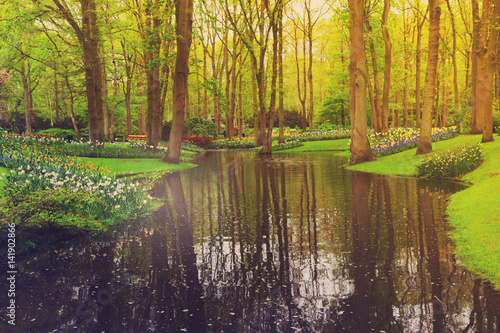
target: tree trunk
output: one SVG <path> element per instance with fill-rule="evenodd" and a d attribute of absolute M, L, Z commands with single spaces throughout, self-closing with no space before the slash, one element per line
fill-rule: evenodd
<path fill-rule="evenodd" d="M 57 76 L 57 66 L 55 62 L 54 65 L 54 85 L 55 103 L 56 119 L 56 123 L 58 124 L 60 120 L 60 116 L 59 112 L 60 110 L 59 97 L 59 90 Z"/>
<path fill-rule="evenodd" d="M 70 108 L 70 114 L 73 126 L 76 134 L 78 138 L 78 141 L 81 141 L 81 135 L 78 128 L 74 113 L 74 99 L 73 92 L 69 83 L 69 81 L 68 76 L 64 76 L 65 80 L 68 91 L 69 96 Z"/>
<path fill-rule="evenodd" d="M 252 79 L 252 95 L 254 122 L 254 132 L 255 146 L 257 147 L 262 146 L 263 142 L 262 133 L 261 135 L 260 128 L 259 108 L 258 99 L 257 84 L 255 79 L 253 81 Z M 252 71 L 256 71 L 256 69 L 252 64 Z"/>
<path fill-rule="evenodd" d="M 403 36 L 404 54 L 404 66 L 405 70 L 404 79 L 404 83 L 403 106 L 403 127 L 408 127 L 408 102 L 409 98 L 408 83 L 408 74 L 410 66 L 409 65 L 409 60 L 407 46 L 407 37 L 409 33 L 407 21 L 406 10 L 403 13 L 404 20 L 403 24 L 404 24 L 403 30 L 404 34 Z"/>
<path fill-rule="evenodd" d="M 436 83 L 436 89 L 435 104 L 433 108 L 434 112 L 434 116 L 433 118 L 434 122 L 433 127 L 438 127 L 439 112 L 440 92 L 441 80 L 440 82 L 439 74 L 437 74 Z"/>
<path fill-rule="evenodd" d="M 109 128 L 110 129 L 109 113 L 108 102 L 108 93 L 107 86 L 106 73 L 105 62 L 104 57 L 102 57 L 100 65 L 102 90 L 103 110 L 103 118 L 104 134 L 105 138 L 106 138 L 111 141 Z"/>
<path fill-rule="evenodd" d="M 452 10 L 450 4 L 449 0 L 446 0 L 447 7 L 450 14 L 451 23 L 452 25 L 453 43 L 452 58 L 454 75 L 453 79 L 454 85 L 454 97 L 455 111 L 459 112 L 461 108 L 460 105 L 459 99 L 458 82 L 458 71 L 456 57 L 457 44 L 456 31 L 454 15 Z M 446 126 L 445 122 L 442 126 Z"/>
<path fill-rule="evenodd" d="M 208 52 L 204 47 L 203 60 L 203 75 L 205 85 L 204 86 L 204 119 L 207 120 L 209 119 L 208 106 L 208 97 L 207 80 L 208 76 L 207 71 L 207 52 Z"/>
<path fill-rule="evenodd" d="M 421 48 L 422 30 L 424 22 L 425 22 L 427 13 L 426 12 L 420 22 L 420 10 L 419 6 L 420 4 L 420 0 L 417 0 L 417 17 L 416 15 L 417 23 L 417 32 L 416 55 L 416 90 L 415 105 L 415 109 L 416 127 L 421 128 Z"/>
<path fill-rule="evenodd" d="M 390 8 L 390 0 L 384 0 L 384 6 L 382 18 L 382 29 L 385 48 L 385 58 L 384 81 L 383 94 L 382 117 L 382 130 L 384 133 L 388 131 L 388 115 L 390 91 L 391 69 L 392 56 L 391 51 L 392 47 L 389 34 L 387 27 L 388 15 Z M 399 117 L 397 122 L 399 125 Z"/>
<path fill-rule="evenodd" d="M 114 73 L 113 82 L 113 103 L 111 108 L 110 131 L 110 140 L 113 141 L 115 140 L 115 126 L 116 118 L 115 120 L 116 113 L 116 109 L 118 94 L 119 87 L 118 74 L 118 68 L 116 59 L 114 51 L 114 48 L 113 41 L 111 33 L 109 34 L 111 45 L 111 50 L 113 66 L 113 75 Z"/>
<path fill-rule="evenodd" d="M 371 102 L 372 106 L 372 113 L 373 125 L 375 133 L 387 132 L 387 128 L 384 132 L 383 125 L 382 114 L 380 96 L 380 89 L 378 73 L 378 66 L 374 43 L 372 35 L 372 28 L 369 22 L 368 18 L 365 17 L 365 24 L 367 28 L 368 38 L 371 58 L 372 62 L 373 76 L 374 85 L 373 83 L 372 95 L 373 101 Z M 368 76 L 367 78 L 367 85 L 371 83 Z"/>
<path fill-rule="evenodd" d="M 189 51 L 191 42 L 192 26 L 192 14 L 193 4 L 192 0 L 178 0 L 176 3 L 176 34 L 181 38 L 177 38 L 177 52 L 174 77 L 173 96 L 173 102 L 174 106 L 172 124 L 167 151 L 162 161 L 167 163 L 178 164 L 181 150 L 182 137 L 184 121 L 184 111 L 186 99 L 187 83 L 187 78 L 189 71 Z"/>
<path fill-rule="evenodd" d="M 350 76 L 350 102 L 351 124 L 351 144 L 350 148 L 351 154 L 350 164 L 355 164 L 375 160 L 373 153 L 370 148 L 367 133 L 366 95 L 368 71 L 367 71 L 365 55 L 363 34 L 364 10 L 364 0 L 349 0 L 349 12 L 350 49 L 350 64 L 349 68 Z"/>
<path fill-rule="evenodd" d="M 159 59 L 160 55 L 161 39 L 159 29 L 161 25 L 161 20 L 159 16 L 160 7 L 159 0 L 155 0 L 154 6 L 146 6 L 146 42 L 147 48 L 144 54 L 144 60 L 146 68 L 147 86 L 147 100 L 146 123 L 147 149 L 156 149 L 161 138 L 161 133 L 163 122 L 163 110 L 161 107 L 161 94 L 160 71 Z"/>
<path fill-rule="evenodd" d="M 424 98 L 422 112 L 422 117 L 419 140 L 416 154 L 426 154 L 432 152 L 431 136 L 432 134 L 432 107 L 434 102 L 436 83 L 436 77 L 438 61 L 439 41 L 439 25 L 441 10 L 439 6 L 439 0 L 429 0 L 429 11 L 430 15 L 429 22 L 429 32 L 428 53 L 428 57 L 426 74 L 424 92 Z"/>
<path fill-rule="evenodd" d="M 124 63 L 126 78 L 126 82 L 123 88 L 125 97 L 126 117 L 127 132 L 127 136 L 132 134 L 131 109 L 131 91 L 133 76 L 135 71 L 136 63 L 136 59 L 137 57 L 135 53 L 132 60 L 132 56 L 127 54 L 126 47 L 123 40 L 121 43 L 124 59 Z M 133 65 L 130 64 L 132 61 Z"/>
<path fill-rule="evenodd" d="M 303 66 L 304 76 L 304 92 L 302 95 L 301 83 L 300 70 L 300 66 L 298 57 L 299 49 L 298 51 L 299 44 L 298 46 L 297 26 L 294 30 L 295 54 L 295 58 L 297 74 L 297 80 L 298 98 L 300 103 L 301 109 L 302 130 L 305 131 L 306 129 L 306 92 L 307 88 L 305 74 L 305 43 L 303 44 L 304 68 Z"/>
<path fill-rule="evenodd" d="M 83 49 L 84 64 L 85 70 L 87 99 L 88 107 L 89 136 L 90 144 L 103 143 L 105 139 L 104 132 L 104 122 L 102 96 L 102 80 L 100 70 L 99 47 L 99 32 L 96 9 L 96 5 L 94 0 L 81 0 L 82 19 Z"/>
<path fill-rule="evenodd" d="M 240 57 L 240 67 L 239 88 L 238 103 L 239 117 L 238 128 L 240 137 L 243 136 L 244 126 L 243 105 L 243 77 L 242 70 L 244 63 L 243 57 Z"/>
<path fill-rule="evenodd" d="M 32 133 L 31 121 L 32 117 L 32 111 L 30 107 L 30 91 L 28 81 L 24 64 L 24 59 L 23 59 L 21 64 L 20 73 L 23 86 L 24 103 L 25 117 L 25 125 L 26 127 L 25 132 L 30 134 L 31 133 Z"/>
<path fill-rule="evenodd" d="M 476 108 L 475 127 L 471 130 L 471 134 L 482 134 L 484 125 L 485 89 L 485 57 L 487 49 L 487 41 L 489 18 L 488 20 L 489 12 L 489 0 L 483 0 L 483 7 L 482 24 L 478 48 L 476 51 L 477 63 L 476 93 Z"/>
<path fill-rule="evenodd" d="M 478 65 L 478 61 L 477 56 L 479 51 L 480 41 L 480 31 L 481 23 L 479 13 L 479 8 L 477 0 L 471 0 L 472 10 L 472 15 L 473 27 L 472 40 L 471 63 L 471 129 L 471 133 L 481 133 L 482 129 L 479 128 L 476 122 L 477 110 L 477 87 Z"/>
<path fill-rule="evenodd" d="M 494 80 L 496 69 L 498 53 L 498 28 L 500 25 L 500 0 L 494 0 L 494 5 L 493 14 L 490 19 L 492 28 L 489 34 L 487 49 L 486 59 L 485 82 L 484 111 L 484 120 L 482 142 L 483 143 L 494 141 L 493 134 L 493 112 Z"/>
<path fill-rule="evenodd" d="M 314 89 L 313 80 L 313 74 L 312 70 L 313 64 L 313 49 L 312 24 L 310 16 L 310 12 L 308 11 L 309 15 L 308 24 L 309 24 L 308 29 L 309 55 L 308 53 L 309 59 L 308 77 L 309 85 L 309 132 L 312 132 L 313 128 L 314 105 L 314 98 L 313 87 Z"/>
<path fill-rule="evenodd" d="M 230 85 L 231 81 L 229 63 L 229 56 L 228 33 L 225 33 L 223 40 L 223 72 L 225 68 L 226 77 L 225 82 L 225 102 L 223 106 L 225 116 L 226 128 L 224 133 L 226 138 L 228 138 L 230 133 L 230 127 L 228 123 L 229 121 L 229 116 L 228 112 L 230 100 Z M 227 21 L 223 23 L 226 27 Z M 231 133 L 232 135 L 232 130 Z"/>
<path fill-rule="evenodd" d="M 237 92 L 236 90 L 237 86 L 236 66 L 237 60 L 237 37 L 236 32 L 233 35 L 233 43 L 232 60 L 231 91 L 231 95 L 230 110 L 227 130 L 228 130 L 229 137 L 234 137 L 235 119 Z"/>
<path fill-rule="evenodd" d="M 284 43 L 283 34 L 283 25 L 282 21 L 283 15 L 283 6 L 280 7 L 279 14 L 279 42 L 278 57 L 279 93 L 278 111 L 279 121 L 279 135 L 278 142 L 281 144 L 285 142 L 284 135 L 284 94 L 283 87 L 284 89 L 283 71 L 283 41 Z"/>

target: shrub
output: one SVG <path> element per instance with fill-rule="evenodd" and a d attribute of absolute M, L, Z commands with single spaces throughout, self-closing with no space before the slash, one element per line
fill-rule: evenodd
<path fill-rule="evenodd" d="M 195 136 L 188 136 L 183 138 L 183 142 L 184 140 L 185 142 L 197 145 L 206 145 L 212 142 L 212 138 L 210 137 L 198 135 L 193 135 Z"/>
<path fill-rule="evenodd" d="M 41 130 L 35 133 L 35 135 L 53 134 L 57 137 L 65 139 L 69 136 L 73 137 L 71 138 L 77 138 L 76 134 L 74 130 L 63 129 L 57 128 L 51 128 L 49 129 Z"/>
<path fill-rule="evenodd" d="M 438 153 L 433 154 L 426 158 L 420 161 L 417 165 L 418 175 L 426 177 L 455 177 L 468 172 L 475 168 L 480 163 L 482 150 L 480 144 L 472 145 L 466 144 L 464 145 L 460 145 L 448 150 Z"/>
<path fill-rule="evenodd" d="M 299 112 L 284 110 L 284 126 L 287 127 L 292 127 L 301 126 L 302 122 L 302 120 L 301 116 Z M 279 118 L 276 114 L 273 125 L 274 127 L 278 127 L 279 125 Z M 252 123 L 252 128 L 253 126 L 253 121 Z"/>
<path fill-rule="evenodd" d="M 194 136 L 213 137 L 217 136 L 217 130 L 216 124 L 211 121 L 203 119 L 202 117 L 193 117 L 185 121 L 184 126 L 184 135 L 189 136 Z"/>

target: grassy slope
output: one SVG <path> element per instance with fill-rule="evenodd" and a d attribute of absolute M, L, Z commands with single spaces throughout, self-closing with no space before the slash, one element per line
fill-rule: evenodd
<path fill-rule="evenodd" d="M 500 289 L 500 167 L 500 138 L 495 136 L 496 141 L 483 144 L 484 162 L 479 168 L 461 178 L 475 185 L 453 195 L 447 209 L 450 222 L 457 230 L 453 235 L 458 245 L 458 254 L 463 261 L 464 265 L 477 272 L 482 276 L 493 282 L 496 287 Z"/>
<path fill-rule="evenodd" d="M 461 179 L 474 185 L 455 194 L 451 198 L 447 211 L 450 223 L 456 228 L 453 236 L 457 244 L 457 252 L 465 266 L 491 281 L 500 288 L 500 151 L 500 138 L 495 136 L 496 141 L 484 144 L 483 147 L 484 163 L 478 168 L 465 176 Z M 415 156 L 416 148 L 400 153 L 383 157 L 371 162 L 346 167 L 348 169 L 390 175 L 416 175 L 416 164 L 423 156 Z M 451 148 L 458 144 L 467 143 L 479 143 L 482 135 L 462 135 L 449 140 L 433 143 L 433 148 L 435 152 Z"/>

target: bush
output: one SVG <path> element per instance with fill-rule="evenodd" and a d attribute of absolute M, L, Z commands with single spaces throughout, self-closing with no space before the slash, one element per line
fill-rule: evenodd
<path fill-rule="evenodd" d="M 426 177 L 455 177 L 473 170 L 480 163 L 482 150 L 480 144 L 472 145 L 467 144 L 463 145 L 460 145 L 448 150 L 438 153 L 433 154 L 426 158 L 420 161 L 417 165 L 418 175 Z"/>
<path fill-rule="evenodd" d="M 183 138 L 183 142 L 184 140 L 185 142 L 197 145 L 206 145 L 212 142 L 212 138 L 210 137 L 198 135 L 193 135 L 195 136 L 188 136 Z"/>
<path fill-rule="evenodd" d="M 302 119 L 300 114 L 301 113 L 292 111 L 284 110 L 284 127 L 300 127 L 302 123 Z M 273 126 L 278 128 L 279 124 L 279 119 L 278 115 L 275 116 Z M 253 126 L 253 121 L 252 123 L 252 128 Z"/>
<path fill-rule="evenodd" d="M 184 126 L 184 136 L 196 136 L 209 137 L 213 137 L 217 136 L 217 129 L 216 124 L 211 121 L 203 119 L 202 117 L 193 117 L 185 121 Z"/>
<path fill-rule="evenodd" d="M 76 139 L 76 132 L 73 130 L 64 129 L 56 128 L 51 128 L 49 129 L 41 130 L 35 133 L 35 135 L 48 134 L 55 134 L 55 136 L 61 138 L 65 139 L 69 136 Z"/>

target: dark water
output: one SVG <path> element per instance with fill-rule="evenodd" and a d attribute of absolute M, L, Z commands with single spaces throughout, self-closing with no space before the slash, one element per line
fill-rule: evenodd
<path fill-rule="evenodd" d="M 207 153 L 199 158 L 200 167 L 160 179 L 153 189 L 153 196 L 162 197 L 165 204 L 154 215 L 127 226 L 121 226 L 98 239 L 80 241 L 63 248 L 34 256 L 19 263 L 17 279 L 17 316 L 15 329 L 5 323 L 6 317 L 2 312 L 0 332 L 445 332 L 498 332 L 500 328 L 500 297 L 498 292 L 459 265 L 453 253 L 454 245 L 448 236 L 450 229 L 445 216 L 446 202 L 451 194 L 463 188 L 460 184 L 387 177 L 344 171 L 339 167 L 347 161 L 332 154 L 276 155 L 271 158 L 262 158 L 250 152 L 231 151 Z M 5 310 L 7 299 L 2 276 L 0 302 Z"/>

